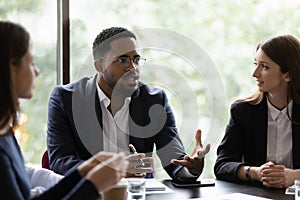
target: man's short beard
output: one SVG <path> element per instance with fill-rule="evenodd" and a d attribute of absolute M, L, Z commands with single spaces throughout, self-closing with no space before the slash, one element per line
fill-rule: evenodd
<path fill-rule="evenodd" d="M 124 96 L 125 97 L 136 97 L 139 93 L 139 88 L 138 84 L 135 88 L 131 89 L 128 89 L 124 87 L 121 85 L 116 84 L 114 88 L 113 93 L 117 92 L 118 93 Z"/>

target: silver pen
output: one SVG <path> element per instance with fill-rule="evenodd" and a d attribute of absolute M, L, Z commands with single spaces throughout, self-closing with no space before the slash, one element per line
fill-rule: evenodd
<path fill-rule="evenodd" d="M 134 154 L 138 154 L 135 148 L 132 144 L 129 144 L 129 147 Z M 142 159 L 140 157 L 139 160 L 141 164 L 142 167 L 146 166 L 145 165 Z"/>

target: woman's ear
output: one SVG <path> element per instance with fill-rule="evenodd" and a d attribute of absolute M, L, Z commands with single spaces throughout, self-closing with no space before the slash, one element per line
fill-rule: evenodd
<path fill-rule="evenodd" d="M 288 72 L 286 72 L 283 76 L 283 77 L 286 82 L 290 82 L 290 77 Z"/>
<path fill-rule="evenodd" d="M 13 83 L 14 84 L 16 77 L 16 70 L 17 68 L 14 64 L 10 63 L 10 73 L 11 79 Z"/>
<path fill-rule="evenodd" d="M 102 73 L 103 71 L 103 62 L 100 60 L 95 60 L 94 63 L 94 65 L 97 71 Z"/>

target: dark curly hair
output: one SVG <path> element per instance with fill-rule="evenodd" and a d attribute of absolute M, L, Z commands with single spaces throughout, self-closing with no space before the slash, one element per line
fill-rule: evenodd
<path fill-rule="evenodd" d="M 105 56 L 105 55 L 110 49 L 110 43 L 115 40 L 121 38 L 126 37 L 130 37 L 135 39 L 136 41 L 136 35 L 127 29 L 122 27 L 112 27 L 110 28 L 105 29 L 98 34 L 93 43 L 93 54 L 94 60 L 100 59 Z"/>

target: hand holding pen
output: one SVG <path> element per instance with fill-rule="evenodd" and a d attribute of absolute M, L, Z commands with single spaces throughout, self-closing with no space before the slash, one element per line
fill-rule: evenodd
<path fill-rule="evenodd" d="M 131 151 L 135 154 L 138 154 L 135 148 L 132 144 L 129 144 L 129 147 Z M 145 165 L 142 159 L 140 158 L 139 157 L 140 164 L 143 168 Z"/>
<path fill-rule="evenodd" d="M 153 163 L 153 158 L 151 157 L 145 157 L 145 154 L 143 153 L 138 153 L 134 146 L 131 143 L 129 146 L 130 150 L 134 153 L 127 156 L 127 160 L 129 161 L 127 177 L 143 177 L 147 174 L 145 173 L 150 173 L 154 170 L 153 169 L 151 164 Z"/>

